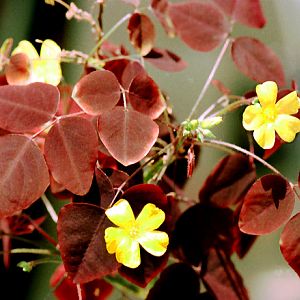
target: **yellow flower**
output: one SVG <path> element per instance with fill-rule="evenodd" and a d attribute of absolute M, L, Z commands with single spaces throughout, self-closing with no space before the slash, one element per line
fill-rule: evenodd
<path fill-rule="evenodd" d="M 292 115 L 297 113 L 299 108 L 299 103 L 296 91 L 290 93 L 276 102 L 278 90 L 277 84 L 271 81 L 267 81 L 262 84 L 257 85 L 256 91 L 259 101 L 260 102 L 247 107 L 243 114 L 243 125 L 246 130 L 254 130 L 253 136 L 256 142 L 264 149 L 269 149 L 273 147 L 275 142 L 275 130 L 280 138 L 286 142 L 291 142 L 295 139 L 295 135 L 300 131 L 300 120 Z"/>
<path fill-rule="evenodd" d="M 105 231 L 105 239 L 107 251 L 111 254 L 116 253 L 116 258 L 118 262 L 130 268 L 135 268 L 139 266 L 141 262 L 140 253 L 140 245 L 149 253 L 155 256 L 161 256 L 166 252 L 169 241 L 167 233 L 155 230 L 165 221 L 165 213 L 153 204 L 149 203 L 145 205 L 136 220 L 130 205 L 127 200 L 121 199 L 105 212 L 110 221 L 120 227 L 108 227 Z"/>
<path fill-rule="evenodd" d="M 48 39 L 43 42 L 41 47 L 40 56 L 38 54 L 36 50 L 32 44 L 28 41 L 24 40 L 19 43 L 12 53 L 14 55 L 21 53 L 26 55 L 30 61 L 29 72 L 29 77 L 24 79 L 23 81 L 18 81 L 18 84 L 28 84 L 34 82 L 42 82 L 51 84 L 56 86 L 59 84 L 62 77 L 62 73 L 60 65 L 60 61 L 61 49 L 54 41 Z M 14 81 L 14 77 L 12 77 L 11 81 Z M 9 82 L 10 84 L 14 84 L 14 82 Z"/>

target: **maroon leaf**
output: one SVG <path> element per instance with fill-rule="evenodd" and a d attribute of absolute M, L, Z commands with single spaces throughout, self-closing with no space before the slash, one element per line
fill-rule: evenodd
<path fill-rule="evenodd" d="M 114 109 L 99 116 L 98 126 L 99 134 L 101 140 L 112 156 L 121 163 L 126 166 L 137 162 L 146 156 L 155 142 L 158 136 L 158 127 L 155 122 L 146 116 L 136 111 L 126 110 L 122 107 L 115 107 Z"/>
<path fill-rule="evenodd" d="M 147 74 L 144 68 L 141 64 L 136 61 L 130 61 L 124 69 L 121 80 L 123 88 L 127 90 L 129 87 L 132 81 L 138 74 L 142 73 Z"/>
<path fill-rule="evenodd" d="M 8 85 L 0 87 L 0 103 L 1 107 L 0 114 L 0 127 L 7 130 L 15 132 L 23 132 L 32 130 L 42 125 L 52 119 L 57 110 L 59 98 L 59 93 L 57 88 L 52 85 L 44 83 L 34 83 L 24 86 L 10 86 Z"/>
<path fill-rule="evenodd" d="M 99 70 L 90 73 L 82 78 L 75 86 L 73 90 L 72 97 L 81 108 L 87 113 L 93 115 L 98 115 L 106 111 L 110 110 L 117 104 L 120 97 L 120 86 L 116 77 L 113 73 L 107 70 Z"/>
<path fill-rule="evenodd" d="M 232 45 L 231 52 L 233 60 L 236 65 L 240 71 L 248 77 L 258 82 L 262 82 L 270 80 L 276 81 L 279 86 L 285 85 L 285 77 L 283 67 L 279 59 L 275 53 L 268 47 L 260 41 L 256 39 L 248 37 L 240 37 L 235 39 Z"/>
<path fill-rule="evenodd" d="M 116 260 L 114 255 L 110 255 L 107 251 L 104 239 L 104 230 L 112 224 L 106 217 L 103 209 L 95 205 L 79 203 L 66 205 L 60 210 L 57 227 L 58 235 L 58 240 L 61 253 L 65 268 L 75 283 L 85 283 L 102 277 L 115 271 L 119 265 Z"/>
<path fill-rule="evenodd" d="M 174 53 L 166 49 L 154 48 L 145 56 L 146 61 L 147 61 L 152 64 L 159 69 L 169 72 L 177 72 L 181 71 L 186 68 L 187 64 L 187 63 Z"/>
<path fill-rule="evenodd" d="M 194 1 L 188 1 L 188 2 L 172 4 L 169 5 L 169 14 L 174 25 L 176 31 L 180 38 L 191 48 L 198 51 L 210 51 L 217 47 L 226 37 L 229 31 L 229 25 L 221 11 L 216 6 L 211 3 L 205 3 Z"/>
<path fill-rule="evenodd" d="M 19 53 L 14 55 L 10 58 L 10 59 L 9 63 L 6 68 L 5 70 L 7 82 L 11 85 L 19 85 L 26 84 L 27 81 L 30 75 L 29 69 L 30 67 L 30 61 L 27 55 L 23 53 Z"/>
<path fill-rule="evenodd" d="M 204 281 L 205 285 L 209 287 L 209 290 L 211 290 L 217 299 L 236 300 L 248 300 L 249 298 L 246 288 L 244 287 L 243 280 L 240 274 L 238 273 L 230 259 L 222 250 L 218 250 L 212 249 L 209 254 L 208 259 L 206 271 L 202 276 L 202 280 Z"/>
<path fill-rule="evenodd" d="M 53 273 L 50 279 L 50 286 L 54 289 L 54 293 L 55 297 L 59 300 L 63 300 L 78 299 L 78 294 L 76 284 L 74 284 L 72 280 L 68 277 L 66 275 L 65 269 L 63 265 L 60 265 Z M 105 300 L 111 294 L 113 287 L 108 283 L 104 280 L 97 279 L 95 280 L 81 285 L 81 292 L 82 300 Z"/>
<path fill-rule="evenodd" d="M 199 193 L 199 198 L 201 202 L 209 202 L 215 205 L 223 207 L 228 207 L 237 203 L 245 193 L 250 186 L 255 182 L 256 174 L 254 167 L 250 162 L 247 156 L 240 154 L 233 154 L 222 159 L 207 178 L 202 187 Z"/>
<path fill-rule="evenodd" d="M 250 27 L 257 28 L 263 28 L 266 22 L 260 3 L 260 0 L 212 0 L 217 4 L 229 15 L 230 15 L 232 19 Z"/>
<path fill-rule="evenodd" d="M 209 206 L 200 204 L 196 204 L 184 212 L 180 217 L 176 223 L 174 233 L 173 231 L 171 246 L 177 252 L 175 253 L 181 260 L 186 261 L 195 266 L 198 266 L 206 257 L 210 248 L 214 246 L 226 250 L 231 251 L 233 234 L 232 232 L 233 226 L 233 212 L 229 209 Z"/>
<path fill-rule="evenodd" d="M 0 136 L 0 217 L 9 216 L 14 214 L 18 211 L 22 210 L 28 207 L 40 197 L 45 191 L 49 183 L 49 177 L 47 165 L 41 152 L 37 145 L 30 139 L 24 136 L 18 135 L 10 135 Z"/>
<path fill-rule="evenodd" d="M 165 31 L 168 35 L 170 37 L 174 37 L 175 35 L 175 31 L 172 23 L 170 18 L 168 14 L 168 8 L 169 4 L 168 0 L 151 0 L 151 7 L 154 14 L 158 20 L 161 24 Z"/>
<path fill-rule="evenodd" d="M 140 55 L 144 56 L 148 54 L 152 48 L 154 44 L 155 36 L 155 29 L 153 24 L 149 17 L 143 14 L 139 13 L 135 13 L 130 17 L 128 25 L 129 37 L 131 43 L 134 47 L 139 53 Z"/>
<path fill-rule="evenodd" d="M 280 249 L 285 259 L 298 275 L 299 277 L 300 275 L 300 213 L 299 213 L 289 220 L 289 221 L 285 226 L 282 233 L 281 232 L 280 245 Z"/>
<path fill-rule="evenodd" d="M 265 175 L 254 183 L 246 195 L 244 201 L 241 211 L 239 221 L 240 230 L 246 233 L 260 235 L 269 233 L 275 230 L 288 220 L 294 208 L 294 194 L 289 182 L 279 175 Z"/>
<path fill-rule="evenodd" d="M 96 131 L 89 120 L 79 117 L 70 117 L 61 119 L 52 127 L 47 136 L 45 142 L 45 152 L 46 160 L 52 175 L 57 182 L 64 185 L 66 189 L 75 194 L 82 195 L 86 194 L 91 186 L 97 155 L 97 149 L 98 143 Z"/>
<path fill-rule="evenodd" d="M 192 267 L 186 264 L 182 263 L 177 263 L 171 265 L 164 270 L 160 275 L 160 277 L 151 290 L 150 290 L 146 300 L 169 299 L 180 299 L 197 300 L 199 295 L 200 285 L 198 274 L 194 271 Z"/>
<path fill-rule="evenodd" d="M 165 108 L 165 104 L 163 103 L 161 95 L 158 87 L 151 77 L 144 72 L 137 75 L 133 80 L 129 88 L 129 92 L 128 96 L 130 103 L 134 109 L 148 116 L 152 119 L 156 119 L 161 115 Z"/>

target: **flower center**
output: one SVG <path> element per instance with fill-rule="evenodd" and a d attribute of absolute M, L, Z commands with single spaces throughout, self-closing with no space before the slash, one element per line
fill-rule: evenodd
<path fill-rule="evenodd" d="M 134 225 L 130 228 L 129 232 L 129 236 L 133 239 L 137 239 L 137 238 L 139 234 L 139 230 L 138 226 Z"/>
<path fill-rule="evenodd" d="M 263 109 L 263 115 L 265 122 L 273 122 L 275 121 L 277 117 L 277 113 L 275 105 L 270 105 L 264 108 Z"/>

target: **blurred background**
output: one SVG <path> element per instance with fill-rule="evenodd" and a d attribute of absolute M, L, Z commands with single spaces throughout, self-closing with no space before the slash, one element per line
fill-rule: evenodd
<path fill-rule="evenodd" d="M 33 42 L 37 39 L 43 40 L 49 38 L 57 42 L 63 49 L 70 50 L 76 49 L 87 53 L 93 48 L 94 40 L 87 23 L 74 20 L 69 21 L 65 19 L 66 8 L 58 4 L 54 6 L 46 5 L 43 0 L 0 0 L 0 45 L 8 37 L 14 38 L 14 48 L 21 39 Z M 300 279 L 288 266 L 281 256 L 278 243 L 281 229 L 272 234 L 260 237 L 246 258 L 240 261 L 236 257 L 235 262 L 245 281 L 247 287 L 253 300 L 300 300 Z M 207 53 L 196 52 L 190 49 L 177 39 L 169 39 L 151 13 L 146 13 L 155 21 L 157 34 L 156 46 L 169 49 L 179 55 L 188 63 L 188 67 L 180 73 L 168 73 L 154 69 L 150 64 L 146 65 L 148 71 L 164 92 L 169 94 L 175 116 L 181 122 L 187 117 L 207 77 L 220 49 Z M 267 22 L 266 26 L 260 30 L 251 29 L 236 23 L 232 36 L 249 36 L 258 38 L 275 51 L 280 58 L 284 66 L 288 85 L 293 79 L 300 85 L 300 22 L 299 18 L 300 6 L 300 0 L 261 0 Z M 36 268 L 30 273 L 22 273 L 21 269 L 13 267 L 19 260 L 15 255 L 12 262 L 12 270 L 5 271 L 2 264 L 0 275 L 1 299 L 48 300 L 53 298 L 49 285 L 49 279 L 56 265 L 42 266 Z M 300 137 L 292 144 L 284 146 L 268 160 L 294 183 L 300 168 L 299 152 L 300 148 Z M 238 71 L 232 61 L 228 50 L 215 78 L 222 81 L 235 94 L 243 94 L 257 85 Z M 199 188 L 213 167 L 224 154 L 218 151 L 204 148 L 201 155 L 199 166 L 186 188 L 187 195 L 193 198 L 197 198 Z M 247 147 L 247 141 L 246 134 L 241 125 L 241 118 L 242 110 L 228 115 L 220 129 L 215 131 L 218 138 Z M 107 4 L 104 13 L 104 31 L 106 31 L 127 13 L 132 11 L 132 7 L 119 0 L 106 0 Z M 65 82 L 74 83 L 79 79 L 82 67 L 64 64 L 63 71 Z M 111 36 L 111 41 L 118 44 L 122 43 L 131 50 L 125 24 Z M 211 86 L 204 100 L 199 108 L 199 113 L 220 96 L 217 90 Z M 95 16 L 97 13 L 96 0 L 74 0 L 75 4 L 80 8 L 88 10 L 94 9 Z M 258 171 L 260 175 L 269 172 L 259 166 Z M 49 224 L 55 236 L 55 230 L 49 220 Z M 144 0 L 142 6 L 146 6 L 148 2 Z M 37 203 L 37 209 L 44 208 Z M 294 210 L 299 211 L 299 203 Z M 4 287 L 8 294 L 2 292 Z"/>

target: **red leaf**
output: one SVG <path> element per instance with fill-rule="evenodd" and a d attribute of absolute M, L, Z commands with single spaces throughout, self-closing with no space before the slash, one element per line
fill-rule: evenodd
<path fill-rule="evenodd" d="M 104 239 L 104 230 L 113 224 L 105 217 L 104 210 L 97 206 L 89 204 L 78 203 L 76 204 L 69 204 L 65 206 L 60 210 L 57 227 L 59 245 L 65 268 L 75 283 L 85 283 L 102 277 L 115 271 L 119 265 L 116 260 L 114 255 L 110 255 L 107 251 Z"/>
<path fill-rule="evenodd" d="M 298 275 L 300 278 L 300 213 L 299 213 L 289 220 L 289 221 L 285 226 L 281 235 L 280 242 L 280 249 L 285 259 Z"/>
<path fill-rule="evenodd" d="M 139 63 L 135 61 L 130 61 L 124 69 L 121 80 L 123 88 L 126 90 L 128 89 L 133 79 L 140 73 L 147 74 L 143 66 Z"/>
<path fill-rule="evenodd" d="M 151 0 L 151 7 L 154 14 L 158 20 L 161 24 L 165 31 L 168 35 L 170 37 L 174 37 L 175 35 L 174 28 L 170 18 L 168 14 L 168 8 L 169 4 L 168 0 Z"/>
<path fill-rule="evenodd" d="M 158 87 L 151 77 L 144 73 L 139 73 L 133 80 L 129 88 L 129 92 L 128 96 L 130 103 L 134 109 L 148 116 L 152 119 L 156 119 L 161 115 L 165 108 L 165 105 L 162 100 L 160 92 Z"/>
<path fill-rule="evenodd" d="M 260 3 L 260 0 L 214 0 L 214 2 L 220 6 L 227 14 L 231 16 L 232 19 L 250 27 L 257 28 L 263 28 L 266 22 Z"/>
<path fill-rule="evenodd" d="M 205 3 L 194 1 L 190 1 L 183 3 L 169 4 L 169 14 L 174 25 L 176 31 L 180 38 L 191 48 L 198 51 L 210 51 L 217 47 L 226 37 L 229 31 L 229 26 L 222 12 L 216 6 L 211 3 Z"/>
<path fill-rule="evenodd" d="M 285 85 L 285 77 L 283 67 L 279 59 L 275 53 L 268 47 L 260 41 L 256 39 L 248 37 L 240 37 L 235 39 L 232 45 L 231 52 L 233 60 L 236 65 L 240 71 L 248 77 L 258 82 L 262 82 L 270 80 L 276 81 L 279 86 Z"/>
<path fill-rule="evenodd" d="M 44 83 L 34 83 L 24 86 L 10 86 L 8 85 L 0 87 L 0 103 L 1 107 L 0 114 L 0 127 L 7 130 L 15 132 L 23 132 L 32 130 L 42 125 L 52 119 L 57 110 L 59 98 L 59 93 L 57 88 L 52 85 Z"/>
<path fill-rule="evenodd" d="M 254 183 L 246 195 L 244 201 L 240 214 L 239 223 L 240 230 L 246 233 L 260 235 L 269 233 L 275 230 L 288 220 L 294 208 L 294 194 L 289 182 L 279 175 L 265 175 Z"/>
<path fill-rule="evenodd" d="M 19 53 L 14 55 L 10 58 L 10 59 L 9 63 L 6 68 L 5 70 L 7 82 L 11 85 L 19 85 L 26 84 L 27 81 L 30 75 L 29 69 L 30 67 L 30 61 L 27 55 L 23 53 Z"/>
<path fill-rule="evenodd" d="M 45 142 L 45 152 L 46 160 L 52 175 L 57 182 L 64 185 L 66 189 L 75 194 L 82 195 L 86 194 L 91 186 L 97 155 L 97 149 L 98 143 L 96 131 L 89 120 L 79 117 L 70 117 L 61 119 L 52 127 L 47 136 Z"/>
<path fill-rule="evenodd" d="M 155 36 L 155 29 L 153 24 L 149 17 L 143 14 L 139 13 L 135 13 L 130 17 L 127 29 L 128 29 L 129 33 L 129 38 L 131 43 L 141 56 L 144 56 L 148 54 L 152 48 L 154 44 Z"/>
<path fill-rule="evenodd" d="M 18 135 L 6 135 L 0 137 L 0 217 L 9 216 L 14 214 L 18 211 L 22 210 L 28 207 L 40 197 L 45 191 L 49 183 L 49 177 L 47 165 L 41 152 L 37 145 L 30 139 L 24 136 Z"/>
<path fill-rule="evenodd" d="M 212 291 L 216 299 L 237 300 L 248 300 L 249 298 L 246 288 L 244 287 L 243 280 L 240 274 L 238 273 L 230 259 L 222 250 L 218 250 L 212 249 L 209 254 L 208 259 L 207 265 L 207 269 L 202 279 L 206 286 L 208 286 L 210 291 Z"/>
<path fill-rule="evenodd" d="M 186 68 L 187 64 L 187 63 L 174 53 L 166 49 L 154 48 L 145 56 L 146 61 L 147 61 L 152 64 L 159 69 L 169 72 L 177 72 L 181 71 Z"/>
<path fill-rule="evenodd" d="M 82 78 L 80 80 L 75 86 L 73 90 L 72 97 L 81 108 L 87 113 L 93 115 L 98 115 L 106 111 L 110 110 L 117 104 L 120 97 L 120 86 L 116 77 L 113 73 L 107 70 L 100 70 L 89 73 Z"/>
<path fill-rule="evenodd" d="M 241 154 L 234 154 L 225 157 L 220 161 L 205 181 L 199 193 L 199 198 L 201 202 L 208 202 L 221 207 L 228 207 L 237 203 L 245 193 L 249 187 L 253 184 L 256 178 L 256 172 L 248 157 Z"/>
<path fill-rule="evenodd" d="M 122 107 L 115 107 L 114 109 L 99 116 L 98 127 L 100 139 L 113 157 L 125 166 L 136 163 L 146 156 L 157 139 L 159 130 L 155 122 L 146 116 L 136 111 L 126 110 Z"/>

